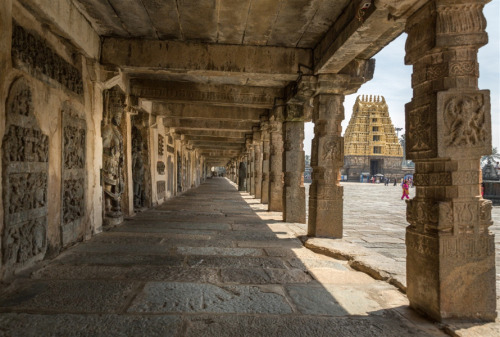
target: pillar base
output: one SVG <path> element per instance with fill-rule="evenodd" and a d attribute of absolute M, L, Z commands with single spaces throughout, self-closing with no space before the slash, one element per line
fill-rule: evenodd
<path fill-rule="evenodd" d="M 497 316 L 496 305 L 494 235 L 490 234 L 424 234 L 416 231 L 410 225 L 406 231 L 407 261 L 407 294 L 411 307 L 440 322 L 451 319 L 494 321 Z"/>

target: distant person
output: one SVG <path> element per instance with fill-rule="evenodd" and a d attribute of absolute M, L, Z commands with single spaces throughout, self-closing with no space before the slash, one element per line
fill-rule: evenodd
<path fill-rule="evenodd" d="M 406 199 L 409 199 L 409 188 L 408 184 L 406 180 L 404 180 L 403 183 L 402 187 L 403 193 L 402 197 L 401 198 L 402 201 L 406 196 Z"/>
<path fill-rule="evenodd" d="M 394 178 L 394 185 L 392 186 L 396 186 L 397 184 L 397 180 L 398 179 Z"/>
<path fill-rule="evenodd" d="M 484 197 L 485 188 L 485 184 L 483 181 L 481 184 L 481 196 Z"/>

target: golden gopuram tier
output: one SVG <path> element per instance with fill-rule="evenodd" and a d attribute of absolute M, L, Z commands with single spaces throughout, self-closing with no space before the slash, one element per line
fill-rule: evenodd
<path fill-rule="evenodd" d="M 353 112 L 344 136 L 345 140 L 344 154 L 345 152 L 343 175 L 347 175 L 348 181 L 365 181 L 368 177 L 383 175 L 391 179 L 400 178 L 405 174 L 402 169 L 403 150 L 400 144 L 391 120 L 389 114 L 388 106 L 383 96 L 362 95 L 357 97 L 353 108 Z"/>

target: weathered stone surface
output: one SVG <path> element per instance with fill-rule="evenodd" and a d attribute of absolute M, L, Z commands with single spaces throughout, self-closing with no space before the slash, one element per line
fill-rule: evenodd
<path fill-rule="evenodd" d="M 243 269 L 228 268 L 224 269 L 221 269 L 221 280 L 225 283 L 248 284 L 275 284 L 298 283 L 306 283 L 312 281 L 311 277 L 306 272 L 299 270 L 289 270 L 265 268 L 250 268 Z"/>
<path fill-rule="evenodd" d="M 218 286 L 206 284 L 177 283 L 173 283 L 155 282 L 157 283 L 148 283 L 142 291 L 134 300 L 127 312 L 147 312 L 151 313 L 172 312 L 209 312 L 242 313 L 285 314 L 293 312 L 284 297 L 280 294 L 272 292 L 270 289 L 263 289 L 253 286 Z"/>
<path fill-rule="evenodd" d="M 66 264 L 83 265 L 87 264 L 98 265 L 132 265 L 136 264 L 157 265 L 179 266 L 184 264 L 184 257 L 164 255 L 145 255 L 110 253 L 104 255 L 101 253 L 86 253 L 70 252 L 57 259 L 58 263 Z"/>
<path fill-rule="evenodd" d="M 33 337 L 43 335 L 47 335 L 84 337 L 89 335 L 102 337 L 111 336 L 144 336 L 175 335 L 181 331 L 181 318 L 178 316 L 151 316 L 147 317 L 131 315 L 104 314 L 96 315 L 63 314 L 51 315 L 27 314 L 21 313 L 19 314 L 11 313 L 9 314 L 0 314 L 0 324 L 3 330 L 13 337 Z"/>
<path fill-rule="evenodd" d="M 233 248 L 211 247 L 177 247 L 176 253 L 180 255 L 199 255 L 208 256 L 212 255 L 223 256 L 263 256 L 265 252 L 261 249 L 243 248 Z"/>
<path fill-rule="evenodd" d="M 443 336 L 445 335 L 434 330 L 434 334 L 430 334 L 424 330 L 411 325 L 399 316 L 392 314 L 387 314 L 377 317 L 313 317 L 309 316 L 303 317 L 264 316 L 236 315 L 229 317 L 223 317 L 211 315 L 197 316 L 192 317 L 188 323 L 186 333 L 190 336 L 205 336 L 210 335 L 226 337 L 237 336 L 254 336 L 259 335 L 288 337 L 293 336 L 324 336 L 333 335 L 351 337 L 364 336 L 397 337 L 405 335 L 422 336 Z"/>
<path fill-rule="evenodd" d="M 127 303 L 128 298 L 138 287 L 140 283 L 116 281 L 80 280 L 59 280 L 43 281 L 40 280 L 32 282 L 24 282 L 16 285 L 14 292 L 8 293 L 3 295 L 0 301 L 0 307 L 19 310 L 33 310 L 65 312 L 106 313 L 118 311 L 121 307 Z"/>
<path fill-rule="evenodd" d="M 268 257 L 253 257 L 243 256 L 239 257 L 227 256 L 221 256 L 217 257 L 211 256 L 187 256 L 187 263 L 190 267 L 195 268 L 201 267 L 202 268 L 208 267 L 225 268 L 259 267 L 266 268 L 279 268 L 284 269 L 286 268 L 281 260 L 276 258 Z"/>

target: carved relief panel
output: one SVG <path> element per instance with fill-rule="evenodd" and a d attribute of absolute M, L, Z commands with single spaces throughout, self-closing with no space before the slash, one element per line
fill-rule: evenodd
<path fill-rule="evenodd" d="M 33 76 L 44 80 L 49 79 L 57 82 L 69 90 L 79 95 L 83 95 L 83 82 L 80 70 L 76 68 L 61 57 L 40 37 L 34 33 L 28 31 L 13 21 L 12 42 L 12 58 L 14 67 L 24 70 Z"/>
<path fill-rule="evenodd" d="M 451 156 L 454 158 L 467 158 L 473 156 L 479 156 L 487 154 L 491 151 L 491 115 L 487 112 L 490 111 L 489 90 L 479 91 L 475 90 L 438 92 L 438 154 L 443 157 Z"/>
<path fill-rule="evenodd" d="M 162 135 L 158 135 L 158 154 L 159 156 L 163 156 L 164 152 L 164 137 Z"/>
<path fill-rule="evenodd" d="M 47 227 L 47 196 L 48 174 L 48 137 L 41 132 L 34 114 L 34 109 L 30 87 L 24 79 L 17 79 L 11 87 L 6 106 L 6 130 L 3 140 L 2 150 L 3 180 L 4 226 L 2 237 L 2 248 L 3 262 L 9 269 L 14 270 L 34 261 L 42 259 L 46 251 L 47 245 L 46 235 Z"/>
<path fill-rule="evenodd" d="M 86 156 L 86 123 L 82 111 L 76 110 L 68 102 L 64 102 L 61 110 L 62 118 L 62 189 L 61 196 L 62 200 L 61 233 L 62 242 L 63 246 L 75 241 L 84 233 L 82 228 L 85 212 L 85 208 L 86 172 L 85 168 Z"/>

